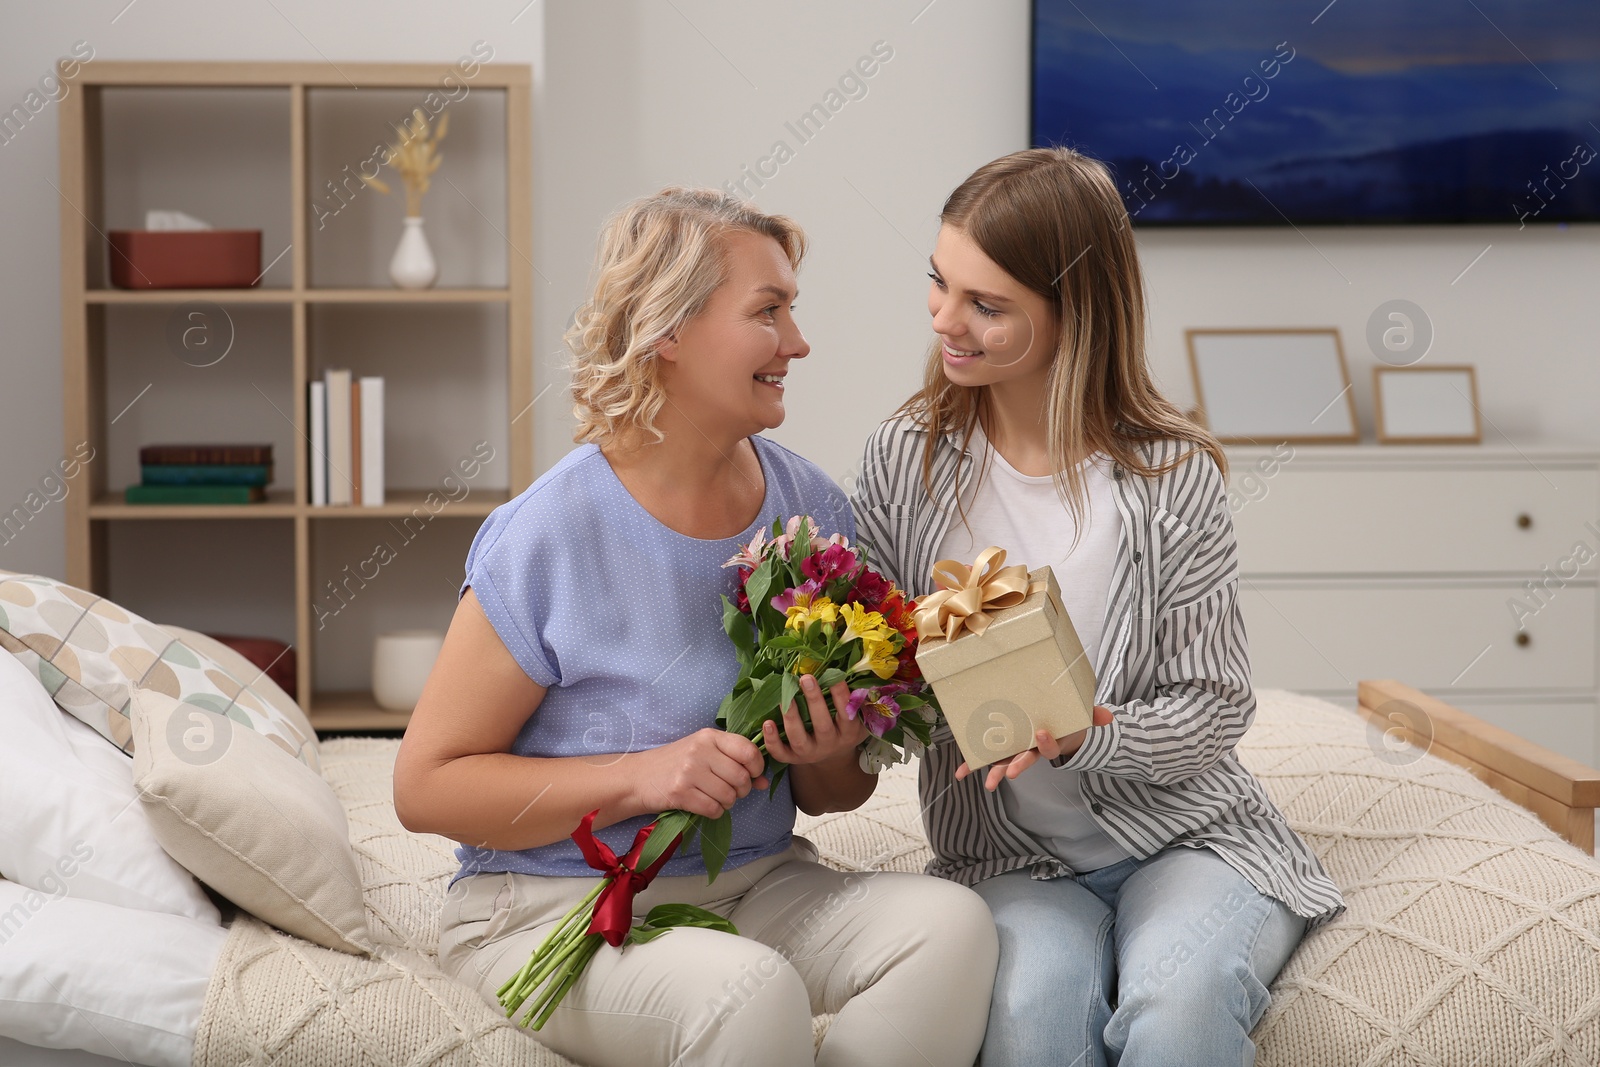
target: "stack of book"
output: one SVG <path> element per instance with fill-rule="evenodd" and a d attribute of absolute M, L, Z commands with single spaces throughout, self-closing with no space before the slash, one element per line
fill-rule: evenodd
<path fill-rule="evenodd" d="M 310 381 L 311 445 L 310 498 L 313 505 L 345 505 L 380 506 L 385 502 L 384 419 L 384 379 L 380 377 L 354 377 L 349 369 L 328 369 L 321 381 Z"/>
<path fill-rule="evenodd" d="M 140 449 L 141 484 L 127 486 L 124 499 L 130 504 L 243 504 L 263 501 L 273 473 L 272 445 L 147 445 Z"/>

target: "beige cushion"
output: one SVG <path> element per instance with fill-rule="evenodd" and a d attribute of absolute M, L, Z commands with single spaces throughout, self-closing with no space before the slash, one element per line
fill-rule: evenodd
<path fill-rule="evenodd" d="M 196 708 L 228 716 L 235 724 L 259 734 L 313 770 L 319 766 L 315 733 L 297 707 L 286 708 L 271 695 L 283 691 L 236 653 L 223 660 L 209 655 L 192 643 L 101 597 L 47 577 L 0 571 L 0 647 L 18 658 L 37 677 L 61 709 L 84 722 L 125 752 L 134 744 L 129 718 L 129 701 L 135 689 L 155 690 Z"/>
<path fill-rule="evenodd" d="M 141 688 L 132 697 L 134 781 L 156 837 L 168 854 L 203 882 L 241 908 L 286 931 L 326 947 L 359 954 L 370 952 L 361 885 L 343 808 L 328 782 L 259 733 L 239 727 L 229 718 Z"/>

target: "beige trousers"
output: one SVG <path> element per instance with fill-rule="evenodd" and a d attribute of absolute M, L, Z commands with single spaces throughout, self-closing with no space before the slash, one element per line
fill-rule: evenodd
<path fill-rule="evenodd" d="M 811 843 L 799 837 L 787 852 L 724 871 L 711 886 L 703 875 L 659 878 L 633 902 L 637 919 L 658 903 L 685 901 L 729 917 L 741 936 L 691 928 L 675 930 L 647 943 L 616 950 L 604 945 L 537 1036 L 542 1043 L 578 1063 L 600 1067 L 655 1064 L 784 1067 L 807 1065 L 971 1067 L 983 1039 L 998 958 L 997 938 L 988 908 L 975 893 L 957 884 L 923 875 L 886 872 L 844 874 L 818 864 Z M 500 873 L 463 877 L 452 886 L 441 919 L 439 962 L 445 971 L 480 990 L 492 1003 L 500 986 L 525 963 L 563 915 L 595 885 L 597 880 Z M 812 1014 L 838 1013 L 820 1047 L 813 1056 Z"/>

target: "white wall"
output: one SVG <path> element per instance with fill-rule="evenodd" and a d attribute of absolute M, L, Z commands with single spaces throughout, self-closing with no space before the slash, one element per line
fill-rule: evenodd
<path fill-rule="evenodd" d="M 500 0 L 442 8 L 418 3 L 323 4 L 294 0 L 222 10 L 190 0 L 97 0 L 73 5 L 23 5 L 9 12 L 0 50 L 0 106 L 7 109 L 78 40 L 90 41 L 98 58 L 452 61 L 479 38 L 493 45 L 497 59 L 535 67 L 536 391 L 537 460 L 542 470 L 571 446 L 559 337 L 583 291 L 599 222 L 622 201 L 672 182 L 722 184 L 786 141 L 795 154 L 755 196 L 764 207 L 797 216 L 813 238 L 799 311 L 814 351 L 791 380 L 789 422 L 775 435 L 846 479 L 868 429 L 914 385 L 927 336 L 924 267 L 942 197 L 975 166 L 1026 141 L 1028 4 L 1023 0 L 829 0 L 802 5 L 714 0 Z M 1152 363 L 1176 401 L 1191 400 L 1181 330 L 1202 325 L 1334 324 L 1342 331 L 1365 427 L 1371 434 L 1366 320 L 1378 304 L 1408 298 L 1427 311 L 1438 334 L 1430 360 L 1477 363 L 1487 436 L 1600 444 L 1600 365 L 1591 352 L 1600 317 L 1592 292 L 1600 263 L 1596 228 L 1507 227 L 1146 232 L 1141 239 L 1150 286 Z M 0 510 L 20 500 L 62 455 L 55 120 L 49 108 L 12 143 L 0 145 L 0 323 Z M 808 144 L 786 129 L 880 40 L 894 55 Z M 0 552 L 0 568 L 63 572 L 61 509 L 53 505 Z M 1295 24 L 1262 30 L 1265 45 L 1312 28 Z"/>

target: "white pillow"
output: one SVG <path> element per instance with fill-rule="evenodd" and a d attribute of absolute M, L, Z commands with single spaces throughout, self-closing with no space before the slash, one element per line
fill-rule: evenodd
<path fill-rule="evenodd" d="M 118 1060 L 158 1067 L 190 1067 L 207 987 L 228 932 L 219 926 L 173 915 L 140 912 L 100 902 L 48 895 L 0 880 L 0 1032 L 36 1047 L 84 1050 Z"/>
<path fill-rule="evenodd" d="M 0 876 L 52 896 L 60 895 L 181 916 L 219 926 L 221 915 L 195 879 L 166 853 L 154 835 L 133 784 L 132 759 L 107 745 L 93 729 L 60 711 L 31 672 L 11 655 L 0 651 L 0 848 Z"/>

